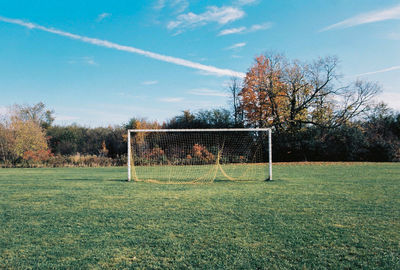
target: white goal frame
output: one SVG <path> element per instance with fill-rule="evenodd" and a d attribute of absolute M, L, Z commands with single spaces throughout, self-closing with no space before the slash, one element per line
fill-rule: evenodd
<path fill-rule="evenodd" d="M 155 132 L 153 133 L 160 132 L 268 132 L 268 156 L 269 154 L 268 161 L 268 168 L 269 178 L 266 180 L 271 181 L 272 179 L 272 128 L 226 128 L 224 129 L 128 129 L 127 134 L 128 138 L 127 139 L 127 154 L 128 176 L 128 182 L 132 181 L 131 180 L 131 133 L 148 132 Z"/>

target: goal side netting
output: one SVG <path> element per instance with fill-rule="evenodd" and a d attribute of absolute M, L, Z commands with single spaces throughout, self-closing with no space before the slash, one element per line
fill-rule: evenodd
<path fill-rule="evenodd" d="M 162 183 L 210 183 L 216 181 L 241 181 L 272 180 L 272 160 L 271 129 L 166 129 L 157 129 L 153 130 L 128 130 L 128 180 Z"/>

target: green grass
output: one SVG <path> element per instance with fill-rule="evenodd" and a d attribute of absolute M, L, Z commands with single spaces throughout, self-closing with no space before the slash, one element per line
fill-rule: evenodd
<path fill-rule="evenodd" d="M 268 165 L 264 163 L 264 164 L 259 163 L 257 164 L 223 164 L 219 166 L 215 164 L 203 165 L 194 165 L 186 166 L 182 165 L 176 166 L 132 166 L 132 179 L 145 180 L 155 180 L 162 183 L 166 182 L 179 183 L 193 183 L 234 180 L 241 181 L 262 181 L 268 179 Z"/>
<path fill-rule="evenodd" d="M 4 169 L 0 169 L 0 268 L 23 269 L 141 268 L 264 269 L 325 269 L 361 268 L 366 269 L 400 269 L 400 164 L 358 164 L 307 165 L 275 165 L 274 170 L 275 182 L 254 181 L 240 182 L 218 181 L 211 184 L 189 185 L 166 185 L 146 183 L 122 182 L 126 177 L 126 168 Z"/>

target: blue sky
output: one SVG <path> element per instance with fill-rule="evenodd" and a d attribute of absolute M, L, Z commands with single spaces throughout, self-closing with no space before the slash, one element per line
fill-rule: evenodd
<path fill-rule="evenodd" d="M 0 2 L 0 113 L 9 105 L 26 103 L 31 104 L 42 101 L 56 111 L 56 124 L 76 123 L 88 126 L 103 126 L 125 123 L 132 117 L 144 117 L 150 120 L 164 121 L 186 109 L 194 111 L 201 109 L 226 107 L 228 103 L 227 84 L 231 76 L 242 76 L 251 65 L 255 56 L 267 51 L 284 53 L 287 57 L 310 61 L 320 56 L 337 55 L 341 61 L 340 69 L 346 81 L 358 78 L 379 82 L 384 90 L 378 98 L 400 111 L 400 2 L 385 0 L 311 0 L 307 1 L 289 0 L 234 0 L 228 1 L 182 0 L 126 1 L 83 1 L 17 0 Z"/>

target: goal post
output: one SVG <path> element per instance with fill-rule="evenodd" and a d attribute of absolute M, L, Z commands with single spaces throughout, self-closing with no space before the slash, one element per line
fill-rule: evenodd
<path fill-rule="evenodd" d="M 229 128 L 225 129 L 128 129 L 127 134 L 127 156 L 128 180 L 168 183 L 187 183 L 210 182 L 217 180 L 272 180 L 272 130 L 268 128 Z"/>

